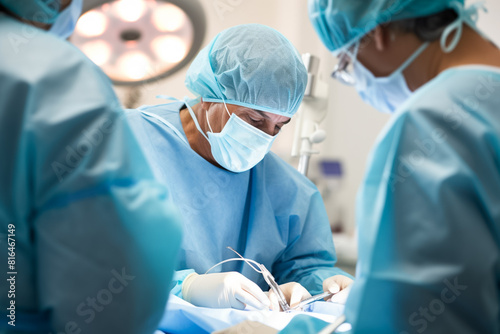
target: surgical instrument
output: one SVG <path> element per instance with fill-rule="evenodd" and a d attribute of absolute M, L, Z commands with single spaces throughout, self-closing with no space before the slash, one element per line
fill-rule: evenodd
<path fill-rule="evenodd" d="M 264 279 L 271 289 L 276 295 L 280 306 L 284 312 L 290 312 L 290 307 L 287 302 L 285 297 L 280 289 L 273 276 L 265 266 L 253 260 L 245 258 L 232 248 L 228 246 L 227 248 L 229 249 L 239 256 L 241 258 L 228 259 L 220 262 L 209 269 L 204 273 L 206 274 L 210 272 L 214 268 L 224 263 L 231 261 L 240 260 L 245 262 L 257 272 L 262 274 Z"/>
<path fill-rule="evenodd" d="M 272 290 L 276 295 L 280 306 L 284 312 L 290 312 L 290 307 L 287 302 L 286 299 L 283 294 L 275 280 L 273 276 L 267 269 L 263 264 L 259 264 L 259 268 L 261 269 L 263 277 Z"/>
<path fill-rule="evenodd" d="M 291 307 L 291 310 L 299 310 L 303 308 L 305 306 L 316 301 L 322 300 L 323 299 L 332 297 L 335 294 L 330 292 L 329 292 L 326 292 L 319 294 L 303 300 L 293 307 Z"/>

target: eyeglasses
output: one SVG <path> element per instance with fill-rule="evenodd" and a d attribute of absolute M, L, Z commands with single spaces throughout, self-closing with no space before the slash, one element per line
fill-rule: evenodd
<path fill-rule="evenodd" d="M 356 59 L 359 48 L 359 42 L 357 42 L 351 46 L 344 52 L 339 56 L 339 62 L 335 67 L 331 75 L 333 79 L 334 78 L 344 85 L 353 86 L 357 83 L 354 75 L 352 72 L 352 65 Z"/>

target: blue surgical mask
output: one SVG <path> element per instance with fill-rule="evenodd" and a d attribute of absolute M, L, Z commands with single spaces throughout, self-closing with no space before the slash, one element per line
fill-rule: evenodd
<path fill-rule="evenodd" d="M 191 107 L 187 104 L 188 109 L 198 130 L 210 143 L 212 155 L 219 165 L 228 170 L 239 174 L 252 168 L 260 162 L 270 150 L 276 136 L 272 136 L 254 127 L 234 114 L 230 114 L 224 102 L 225 110 L 231 116 L 220 133 L 214 133 L 209 123 L 210 131 L 206 135 L 201 128 Z"/>
<path fill-rule="evenodd" d="M 403 71 L 409 67 L 411 63 L 420 56 L 429 45 L 429 43 L 425 43 L 401 66 L 393 73 L 387 77 L 376 77 L 357 60 L 354 61 L 355 87 L 362 99 L 367 103 L 371 105 L 379 111 L 387 113 L 393 113 L 413 94 L 407 84 Z"/>
<path fill-rule="evenodd" d="M 73 32 L 77 22 L 81 14 L 82 8 L 82 0 L 72 0 L 69 6 L 59 13 L 54 23 L 48 31 L 66 40 Z"/>

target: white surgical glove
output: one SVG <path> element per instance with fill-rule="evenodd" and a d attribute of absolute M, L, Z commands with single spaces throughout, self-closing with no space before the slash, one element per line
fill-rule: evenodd
<path fill-rule="evenodd" d="M 253 282 L 238 272 L 228 272 L 226 273 L 217 273 L 201 275 L 194 273 L 187 276 L 182 285 L 182 293 L 185 300 L 197 306 L 216 308 L 228 308 L 243 309 L 248 305 L 257 309 L 269 309 L 270 301 L 261 289 Z"/>
<path fill-rule="evenodd" d="M 353 280 L 343 275 L 337 275 L 326 279 L 323 283 L 323 290 L 326 292 L 336 293 L 328 301 L 337 303 L 341 304 L 345 304 L 349 294 Z"/>
<path fill-rule="evenodd" d="M 294 307 L 303 300 L 311 297 L 310 293 L 300 284 L 295 282 L 291 282 L 279 286 L 280 290 L 282 291 L 285 298 L 287 302 L 290 307 Z M 277 295 L 270 289 L 268 296 L 271 303 L 271 309 L 275 311 L 282 310 L 279 304 Z"/>

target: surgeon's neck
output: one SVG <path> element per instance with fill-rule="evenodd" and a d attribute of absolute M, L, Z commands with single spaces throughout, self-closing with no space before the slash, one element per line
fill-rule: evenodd
<path fill-rule="evenodd" d="M 432 43 L 427 50 L 408 67 L 404 72 L 409 88 L 414 91 L 434 78 L 444 71 L 451 68 L 469 65 L 483 65 L 496 67 L 500 68 L 500 50 L 493 44 L 489 41 L 485 39 L 474 30 L 465 24 L 463 33 L 460 41 L 455 50 L 447 54 L 442 51 L 439 40 Z"/>
<path fill-rule="evenodd" d="M 222 168 L 216 161 L 213 157 L 211 151 L 211 147 L 208 141 L 198 130 L 187 108 L 183 108 L 185 109 L 180 110 L 180 117 L 184 132 L 188 140 L 190 147 L 198 154 L 206 160 L 216 166 Z M 194 113 L 202 130 L 206 133 L 208 127 L 202 106 L 200 102 L 192 107 Z"/>

